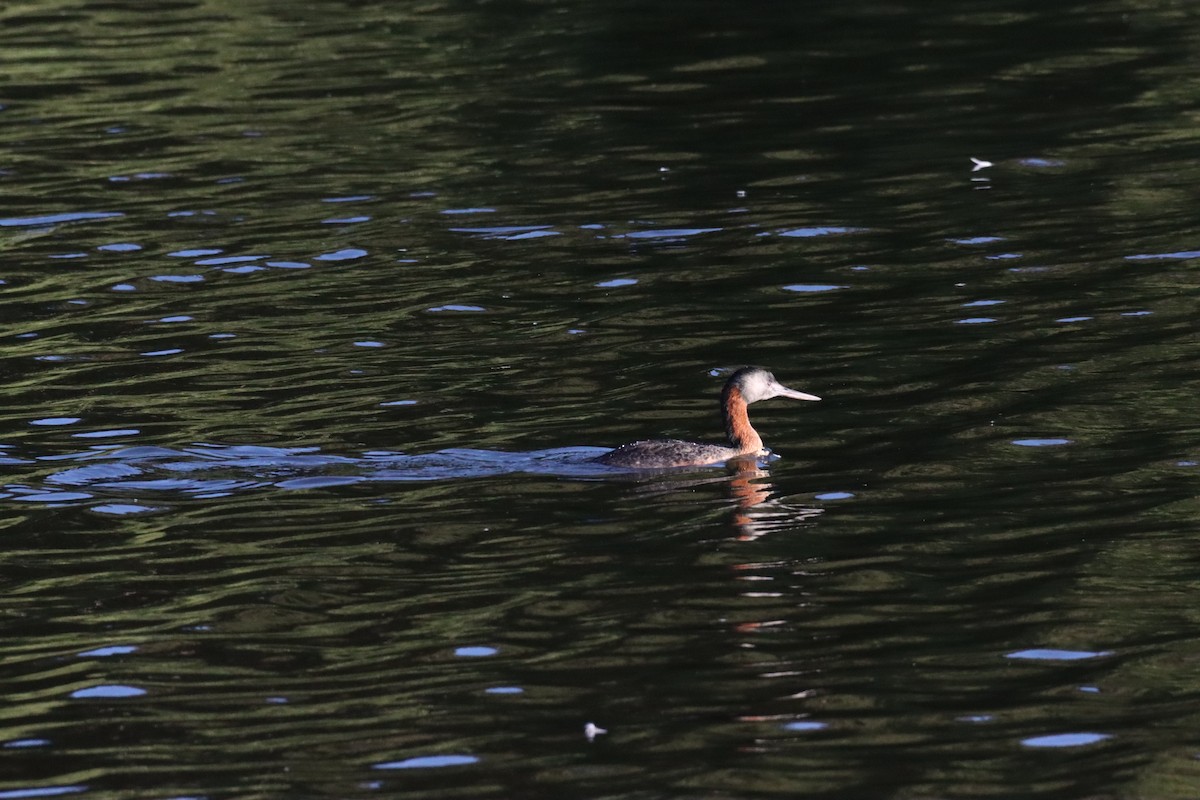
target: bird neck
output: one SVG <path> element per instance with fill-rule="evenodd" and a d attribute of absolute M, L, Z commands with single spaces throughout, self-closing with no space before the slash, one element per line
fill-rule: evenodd
<path fill-rule="evenodd" d="M 726 434 L 733 447 L 741 454 L 756 453 L 763 448 L 763 442 L 750 423 L 747 411 L 748 406 L 739 387 L 731 386 L 723 393 L 722 406 Z"/>

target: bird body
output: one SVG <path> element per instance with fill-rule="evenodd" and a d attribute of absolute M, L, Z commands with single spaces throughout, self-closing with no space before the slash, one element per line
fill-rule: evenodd
<path fill-rule="evenodd" d="M 666 439 L 644 440 L 623 445 L 595 459 L 598 463 L 629 469 L 653 469 L 720 464 L 735 458 L 761 455 L 764 451 L 762 439 L 749 422 L 747 407 L 751 403 L 780 396 L 803 400 L 818 401 L 820 397 L 791 389 L 780 384 L 769 371 L 756 367 L 738 369 L 727 381 L 722 391 L 721 408 L 728 444 L 722 444 Z"/>

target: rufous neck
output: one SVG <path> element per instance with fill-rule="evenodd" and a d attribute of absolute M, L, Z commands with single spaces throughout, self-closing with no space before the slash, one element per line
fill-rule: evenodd
<path fill-rule="evenodd" d="M 727 437 L 734 448 L 741 454 L 756 453 L 763 448 L 762 440 L 750 424 L 747 411 L 747 404 L 739 388 L 735 386 L 728 388 L 722 395 L 722 409 Z"/>

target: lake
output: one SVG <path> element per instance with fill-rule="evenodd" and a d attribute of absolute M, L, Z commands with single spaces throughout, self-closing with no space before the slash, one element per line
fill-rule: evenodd
<path fill-rule="evenodd" d="M 45 2 L 0 9 L 0 356 L 3 423 L 0 800 L 16 798 L 872 798 L 1195 798 L 1200 791 L 1197 487 L 1200 483 L 1196 82 L 1200 18 L 1168 3 L 917 3 L 375 2 Z M 635 474 L 591 462 L 608 448 L 643 437 L 721 438 L 717 401 L 725 374 L 756 363 L 821 403 L 761 402 L 750 414 L 775 458 L 758 463 Z"/>

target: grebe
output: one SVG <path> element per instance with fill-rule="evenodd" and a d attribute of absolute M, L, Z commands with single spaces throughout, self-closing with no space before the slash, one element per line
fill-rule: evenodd
<path fill-rule="evenodd" d="M 721 409 L 729 445 L 677 440 L 643 440 L 623 445 L 595 459 L 598 463 L 619 467 L 643 469 L 714 465 L 742 456 L 763 455 L 763 442 L 750 423 L 746 407 L 751 403 L 779 396 L 818 402 L 819 397 L 785 387 L 778 382 L 770 371 L 756 367 L 746 367 L 734 372 L 723 387 L 721 398 Z"/>

